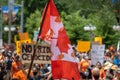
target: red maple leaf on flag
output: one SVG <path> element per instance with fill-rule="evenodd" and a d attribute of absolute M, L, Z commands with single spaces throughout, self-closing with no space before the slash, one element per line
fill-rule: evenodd
<path fill-rule="evenodd" d="M 69 41 L 68 37 L 66 33 L 66 30 L 63 28 L 61 28 L 58 32 L 58 36 L 57 45 L 61 53 L 62 52 L 68 53 L 69 46 L 67 45 L 70 44 L 70 39 Z"/>

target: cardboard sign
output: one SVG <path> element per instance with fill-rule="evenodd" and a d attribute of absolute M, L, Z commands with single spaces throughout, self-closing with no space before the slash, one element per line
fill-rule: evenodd
<path fill-rule="evenodd" d="M 31 43 L 31 39 L 27 39 L 29 40 L 17 41 L 16 42 L 16 48 L 17 54 L 21 54 L 21 44 L 24 43 Z"/>
<path fill-rule="evenodd" d="M 36 53 L 35 53 L 34 63 L 41 63 L 41 64 L 50 64 L 51 61 L 51 56 L 50 53 L 51 53 L 50 48 L 49 46 L 44 46 L 44 45 L 35 45 L 35 44 L 21 44 L 21 52 L 22 54 L 21 54 L 21 58 L 23 63 L 24 62 L 24 63 L 30 63 L 31 62 L 32 56 L 34 52 L 34 49 Z M 36 49 L 36 50 L 35 50 Z"/>
<path fill-rule="evenodd" d="M 29 38 L 29 36 L 27 32 L 23 33 L 19 33 L 19 35 L 20 41 L 24 40 L 28 40 Z"/>
<path fill-rule="evenodd" d="M 20 54 L 20 50 L 21 42 L 20 41 L 16 41 L 16 48 L 17 54 Z"/>
<path fill-rule="evenodd" d="M 77 48 L 76 48 L 78 52 L 86 52 L 90 50 L 90 41 L 78 41 L 78 43 Z"/>

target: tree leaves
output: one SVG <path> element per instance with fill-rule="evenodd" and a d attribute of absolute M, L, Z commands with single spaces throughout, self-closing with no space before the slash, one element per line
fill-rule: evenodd
<path fill-rule="evenodd" d="M 116 18 L 114 12 L 113 13 L 114 6 L 112 5 L 116 5 L 110 2 L 110 0 L 73 0 L 54 0 L 54 1 L 59 12 L 61 16 L 62 21 L 64 25 L 68 35 L 72 43 L 77 43 L 77 40 L 90 40 L 91 36 L 91 32 L 85 31 L 84 28 L 87 25 L 91 25 L 89 24 L 96 26 L 96 30 L 92 31 L 92 34 L 93 32 L 95 36 L 102 36 L 103 40 L 103 44 L 109 45 L 115 43 L 113 44 L 117 44 L 118 36 L 118 32 L 113 30 L 112 27 L 113 25 L 117 24 Z M 26 13 L 25 14 L 27 18 L 26 21 L 26 28 L 32 38 L 33 34 L 33 31 L 38 28 L 39 28 L 39 25 L 41 16 L 41 12 L 43 9 L 45 5 L 46 2 L 47 4 L 47 0 L 39 1 L 33 0 L 27 1 L 29 0 L 25 0 L 25 9 Z"/>
<path fill-rule="evenodd" d="M 39 10 L 36 10 L 34 14 L 33 12 L 30 16 L 30 18 L 27 18 L 25 27 L 27 28 L 27 32 L 29 32 L 30 37 L 33 38 L 33 33 L 36 29 L 37 31 L 40 25 L 40 21 L 41 15 Z"/>

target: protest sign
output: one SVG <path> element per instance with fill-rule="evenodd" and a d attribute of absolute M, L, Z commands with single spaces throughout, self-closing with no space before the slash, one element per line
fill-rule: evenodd
<path fill-rule="evenodd" d="M 26 33 L 19 33 L 19 35 L 20 41 L 27 40 L 29 39 L 29 35 L 28 32 L 24 32 Z"/>
<path fill-rule="evenodd" d="M 16 41 L 16 46 L 17 54 L 21 54 L 21 44 L 24 43 L 31 43 L 31 39 L 26 39 L 28 40 Z"/>
<path fill-rule="evenodd" d="M 33 52 L 34 54 L 34 49 L 36 48 L 35 58 L 34 59 L 34 63 L 48 64 L 50 64 L 51 57 L 50 52 L 51 54 L 50 49 L 50 47 L 45 45 L 39 45 L 35 46 L 37 45 L 30 43 L 32 44 L 29 43 L 27 44 L 21 44 L 21 54 L 22 52 L 21 56 L 22 62 L 26 63 L 30 63 L 30 62 L 32 58 Z"/>
<path fill-rule="evenodd" d="M 78 52 L 88 52 L 90 49 L 90 41 L 78 41 L 78 43 L 77 48 L 76 48 Z"/>
<path fill-rule="evenodd" d="M 97 62 L 100 62 L 102 65 L 104 61 L 104 57 L 105 45 L 92 45 L 91 54 L 91 63 L 92 65 L 96 65 Z"/>

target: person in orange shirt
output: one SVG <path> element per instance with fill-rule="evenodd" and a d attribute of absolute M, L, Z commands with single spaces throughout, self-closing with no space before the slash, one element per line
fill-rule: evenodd
<path fill-rule="evenodd" d="M 15 58 L 14 62 L 12 64 L 12 79 L 17 80 L 26 80 L 26 75 L 24 70 L 23 72 L 22 65 L 19 55 L 18 57 L 18 54 Z"/>
<path fill-rule="evenodd" d="M 18 80 L 27 80 L 27 76 L 25 75 L 27 75 L 23 70 L 19 70 L 17 73 L 17 76 Z"/>
<path fill-rule="evenodd" d="M 88 74 L 84 74 L 86 73 L 88 68 L 89 68 L 90 64 L 90 63 L 87 56 L 84 56 L 82 60 L 80 62 L 80 72 L 83 79 L 85 79 Z"/>
<path fill-rule="evenodd" d="M 4 60 L 4 55 L 3 57 L 2 53 L 0 53 L 0 62 L 3 62 Z"/>
<path fill-rule="evenodd" d="M 17 73 L 20 69 L 20 68 L 19 55 L 18 57 L 17 55 L 12 63 L 12 79 L 18 79 L 17 74 Z"/>

